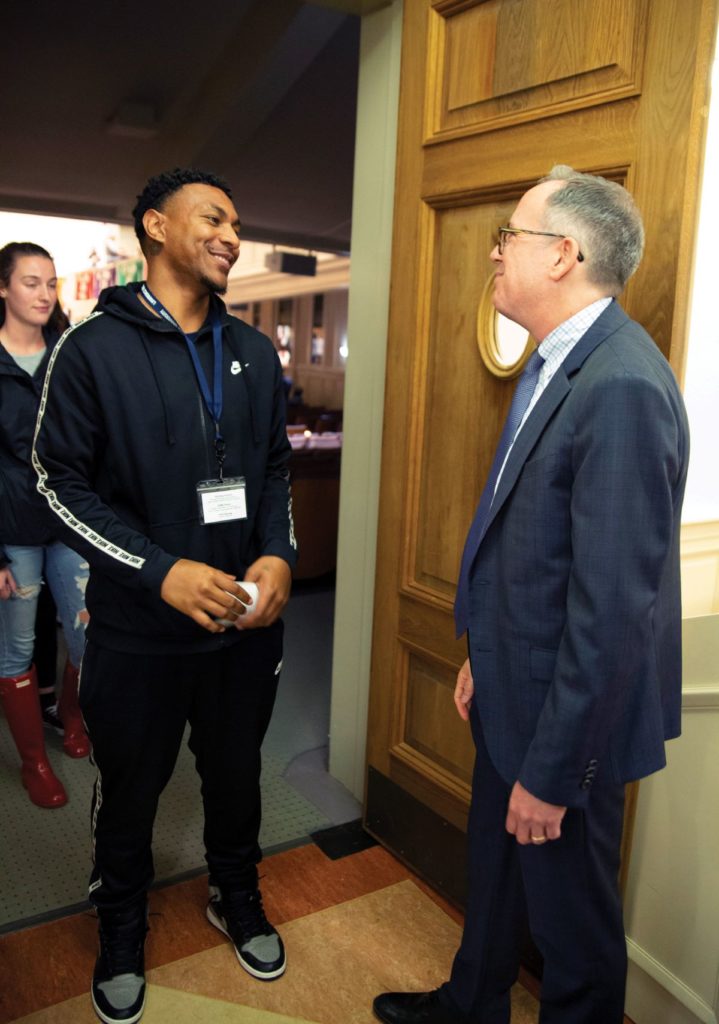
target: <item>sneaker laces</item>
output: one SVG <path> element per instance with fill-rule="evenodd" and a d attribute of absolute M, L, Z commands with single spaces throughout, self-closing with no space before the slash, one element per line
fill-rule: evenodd
<path fill-rule="evenodd" d="M 121 911 L 113 913 L 103 912 L 100 918 L 99 932 L 102 956 L 109 975 L 113 977 L 124 974 L 142 974 L 142 956 L 145 936 L 148 930 L 144 914 L 139 919 L 136 910 L 131 913 Z"/>
<path fill-rule="evenodd" d="M 260 891 L 248 892 L 240 890 L 222 895 L 222 906 L 227 924 L 233 933 L 237 932 L 243 943 L 256 936 L 272 934 L 274 929 L 267 920 L 264 910 Z"/>

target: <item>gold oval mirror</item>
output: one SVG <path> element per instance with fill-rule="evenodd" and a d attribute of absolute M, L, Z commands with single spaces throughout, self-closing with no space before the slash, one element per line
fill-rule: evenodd
<path fill-rule="evenodd" d="M 520 373 L 528 357 L 535 347 L 535 341 L 526 329 L 497 312 L 492 301 L 492 295 L 494 275 L 492 272 L 485 285 L 479 304 L 477 318 L 477 341 L 481 357 L 485 365 L 494 376 L 503 379 L 511 379 Z"/>

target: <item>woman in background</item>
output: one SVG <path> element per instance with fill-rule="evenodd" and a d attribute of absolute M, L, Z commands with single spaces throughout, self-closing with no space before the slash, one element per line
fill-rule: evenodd
<path fill-rule="evenodd" d="M 38 406 L 51 351 L 67 321 L 57 302 L 57 276 L 49 252 L 34 243 L 12 243 L 0 248 L 0 700 L 22 762 L 22 780 L 32 801 L 40 807 L 60 807 L 68 801 L 65 790 L 53 772 L 46 755 L 36 670 L 32 662 L 38 601 L 43 577 L 47 580 L 60 616 L 69 654 L 57 712 L 64 728 L 64 750 L 72 757 L 85 757 L 90 751 L 77 703 L 77 675 L 84 645 L 85 597 L 88 570 L 77 554 L 56 539 L 51 516 L 36 491 L 36 479 L 31 464 L 31 447 Z"/>

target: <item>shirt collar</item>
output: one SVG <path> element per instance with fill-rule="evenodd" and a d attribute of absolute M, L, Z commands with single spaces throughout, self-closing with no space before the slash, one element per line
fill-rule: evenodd
<path fill-rule="evenodd" d="M 612 301 L 612 297 L 603 297 L 593 302 L 554 328 L 538 346 L 539 353 L 545 358 L 545 363 L 556 367 L 564 360 L 571 350 Z"/>

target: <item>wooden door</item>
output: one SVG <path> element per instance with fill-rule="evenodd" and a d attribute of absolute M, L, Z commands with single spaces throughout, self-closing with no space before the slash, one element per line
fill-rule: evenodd
<path fill-rule="evenodd" d="M 645 259 L 621 300 L 628 313 L 643 324 L 682 375 L 697 194 L 718 0 L 405 0 L 395 223 L 368 746 L 366 826 L 378 838 L 455 901 L 463 902 L 466 821 L 473 755 L 469 731 L 453 709 L 452 690 L 466 647 L 453 636 L 452 608 L 463 541 L 485 479 L 512 392 L 512 382 L 486 368 L 477 346 L 477 314 L 491 267 L 488 258 L 499 223 L 506 222 L 520 195 L 557 162 L 625 182 L 643 211 L 647 234 Z"/>

